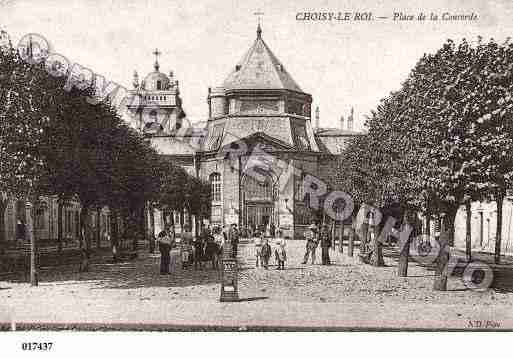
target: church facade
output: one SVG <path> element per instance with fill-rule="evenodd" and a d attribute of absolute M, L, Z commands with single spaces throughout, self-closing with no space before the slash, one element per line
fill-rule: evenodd
<path fill-rule="evenodd" d="M 312 95 L 305 93 L 263 40 L 262 31 L 259 25 L 256 39 L 241 60 L 235 64 L 230 74 L 219 87 L 209 88 L 207 98 L 209 115 L 206 123 L 200 126 L 188 124 L 181 103 L 178 82 L 159 71 L 160 65 L 156 60 L 154 70 L 139 83 L 138 74 L 134 74 L 134 89 L 131 94 L 139 97 L 138 106 L 130 109 L 132 124 L 141 129 L 160 153 L 184 167 L 191 174 L 210 182 L 212 193 L 212 207 L 210 223 L 222 225 L 236 223 L 239 227 L 280 226 L 290 237 L 295 232 L 302 231 L 315 219 L 314 214 L 304 203 L 303 177 L 310 175 L 322 179 L 333 167 L 333 161 L 342 150 L 346 140 L 361 133 L 352 130 L 352 114 L 348 120 L 347 128 L 333 129 L 319 128 L 319 109 L 315 110 L 316 124 L 312 125 Z"/>

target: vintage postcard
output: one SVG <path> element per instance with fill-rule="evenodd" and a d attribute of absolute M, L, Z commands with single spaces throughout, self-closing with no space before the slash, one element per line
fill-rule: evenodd
<path fill-rule="evenodd" d="M 513 1 L 320 1 L 262 2 L 146 0 L 0 0 L 0 331 L 230 331 L 511 331 L 513 327 Z M 54 343 L 34 340 L 22 343 L 22 351 L 52 351 Z"/>

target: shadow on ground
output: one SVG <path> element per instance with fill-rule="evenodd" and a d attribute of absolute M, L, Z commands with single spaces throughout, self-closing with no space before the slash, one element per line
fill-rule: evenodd
<path fill-rule="evenodd" d="M 46 284 L 57 285 L 66 285 L 72 282 L 90 282 L 92 289 L 131 289 L 151 287 L 184 287 L 220 283 L 220 271 L 211 269 L 211 264 L 207 264 L 206 268 L 196 270 L 192 268 L 183 269 L 178 267 L 178 253 L 172 253 L 171 273 L 166 275 L 160 275 L 159 270 L 160 255 L 144 253 L 138 258 L 114 263 L 109 256 L 96 257 L 92 259 L 89 271 L 80 273 L 78 269 L 78 264 L 40 269 L 39 282 L 42 287 Z M 9 282 L 18 283 L 27 282 L 27 279 L 23 273 L 15 273 L 3 279 Z"/>
<path fill-rule="evenodd" d="M 473 260 L 483 262 L 489 265 L 493 272 L 493 279 L 490 288 L 502 293 L 513 293 L 513 258 L 506 256 L 501 256 L 501 265 L 497 265 L 493 263 L 493 255 L 488 253 L 478 252 L 473 254 Z M 451 255 L 458 258 L 458 261 L 453 270 L 453 276 L 462 277 L 467 264 L 464 253 L 459 250 L 451 250 Z M 435 268 L 434 264 L 427 265 L 416 262 L 410 259 L 409 266 L 418 266 L 422 267 L 427 271 L 426 275 L 409 275 L 407 276 L 413 278 L 422 277 L 435 277 Z M 399 252 L 397 247 L 386 247 L 383 251 L 383 256 L 393 261 L 391 265 L 397 267 L 399 258 Z M 462 291 L 471 290 L 468 288 L 462 289 L 455 289 L 451 291 Z"/>

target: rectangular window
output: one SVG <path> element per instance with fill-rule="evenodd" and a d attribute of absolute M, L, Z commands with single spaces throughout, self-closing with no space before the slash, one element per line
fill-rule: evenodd
<path fill-rule="evenodd" d="M 212 202 L 220 202 L 221 200 L 221 175 L 218 173 L 214 173 L 210 175 L 211 189 L 211 198 Z"/>
<path fill-rule="evenodd" d="M 301 202 L 303 202 L 304 192 L 303 178 L 294 178 L 295 188 L 295 200 Z"/>

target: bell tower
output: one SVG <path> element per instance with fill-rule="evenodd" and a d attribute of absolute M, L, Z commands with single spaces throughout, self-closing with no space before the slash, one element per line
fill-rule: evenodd
<path fill-rule="evenodd" d="M 155 57 L 155 61 L 153 65 L 153 71 L 147 74 L 145 78 L 140 82 L 137 71 L 134 71 L 133 82 L 133 90 L 129 92 L 131 96 L 137 97 L 137 100 L 128 102 L 135 105 L 129 105 L 128 107 L 132 117 L 131 122 L 133 126 L 148 136 L 159 136 L 171 134 L 181 127 L 182 120 L 185 116 L 180 96 L 179 83 L 174 78 L 173 72 L 168 76 L 160 71 L 159 56 L 163 53 L 156 48 L 152 53 Z"/>

